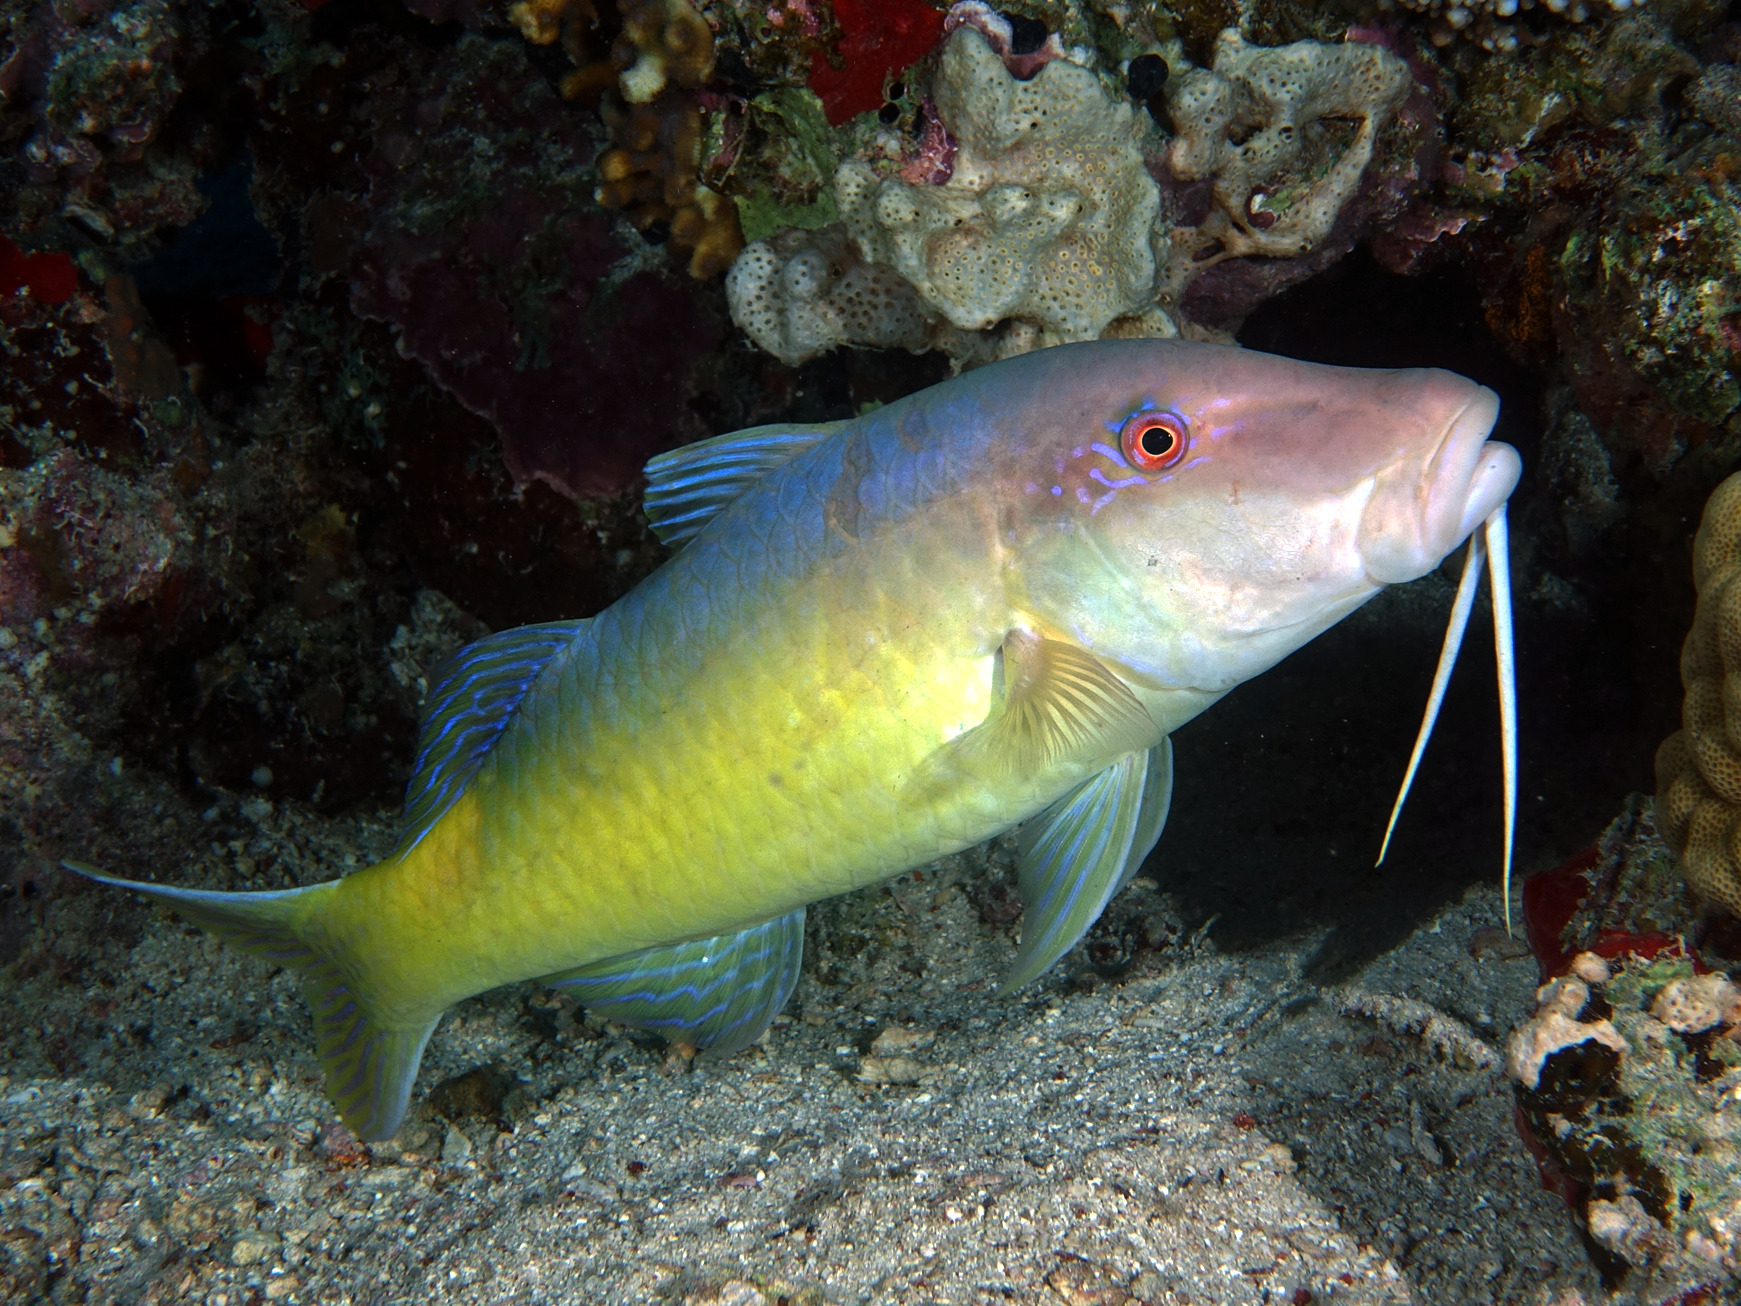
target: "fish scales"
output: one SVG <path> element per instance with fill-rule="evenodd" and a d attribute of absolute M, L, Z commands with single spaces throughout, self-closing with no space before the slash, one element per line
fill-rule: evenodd
<path fill-rule="evenodd" d="M 1210 346 L 1146 341 L 1063 347 L 983 369 L 842 424 L 741 431 L 650 463 L 649 518 L 682 548 L 638 588 L 590 621 L 502 632 L 464 651 L 433 688 L 399 851 L 343 881 L 275 894 L 222 894 L 124 881 L 244 947 L 302 970 L 334 1102 L 363 1137 L 388 1137 L 401 1119 L 424 1041 L 447 1005 L 500 983 L 543 977 L 599 1011 L 687 1042 L 732 1049 L 760 1033 L 796 982 L 804 906 L 982 841 L 1031 817 L 1017 874 L 1027 914 L 1007 987 L 1031 980 L 1072 946 L 1158 839 L 1172 791 L 1169 731 L 1390 584 L 1428 571 L 1511 492 L 1516 454 L 1484 440 L 1495 410 L 1490 393 L 1443 372 L 1360 373 Z"/>
<path fill-rule="evenodd" d="M 1015 820 L 1010 804 L 967 789 L 950 803 L 900 804 L 895 795 L 940 743 L 983 717 L 990 695 L 991 654 L 1007 621 L 992 525 L 982 514 L 950 514 L 921 525 L 917 512 L 971 485 L 971 469 L 948 467 L 892 413 L 775 471 L 766 493 L 742 505 L 640 589 L 596 620 L 535 685 L 462 802 L 443 821 L 477 825 L 470 838 L 423 843 L 399 865 L 379 901 L 416 901 L 416 914 L 382 914 L 382 939 L 422 935 L 420 947 L 381 952 L 408 961 L 377 981 L 395 990 L 426 992 L 437 1012 L 459 994 L 668 941 L 735 929 L 981 840 Z M 448 885 L 437 902 L 407 889 L 434 881 Z M 928 565 L 911 566 L 917 542 Z"/>

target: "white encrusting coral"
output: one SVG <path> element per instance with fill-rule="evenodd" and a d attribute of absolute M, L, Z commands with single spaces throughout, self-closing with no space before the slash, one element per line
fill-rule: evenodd
<path fill-rule="evenodd" d="M 933 92 L 938 112 L 958 143 L 951 177 L 940 185 L 912 184 L 896 176 L 880 178 L 867 164 L 848 161 L 836 174 L 837 202 L 853 238 L 869 257 L 897 269 L 944 318 L 963 331 L 985 330 L 1010 317 L 1037 324 L 1046 343 L 1094 339 L 1115 317 L 1141 311 L 1153 297 L 1155 262 L 1150 237 L 1159 205 L 1159 190 L 1145 169 L 1129 103 L 1113 103 L 1093 72 L 1062 59 L 1050 61 L 1029 81 L 1018 81 L 976 28 L 958 27 L 946 42 Z"/>
<path fill-rule="evenodd" d="M 889 266 L 865 261 L 851 242 L 843 226 L 836 224 L 814 231 L 786 230 L 744 249 L 727 276 L 727 295 L 734 321 L 762 348 L 793 366 L 842 344 L 921 351 L 931 346 L 933 324 L 912 284 Z"/>

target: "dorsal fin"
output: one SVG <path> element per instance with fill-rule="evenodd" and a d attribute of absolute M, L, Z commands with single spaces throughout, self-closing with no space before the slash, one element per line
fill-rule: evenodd
<path fill-rule="evenodd" d="M 582 620 L 519 627 L 491 635 L 460 650 L 442 666 L 425 706 L 414 772 L 409 783 L 396 857 L 412 850 L 459 797 L 514 714 L 529 687 L 554 655 L 573 641 L 589 622 Z"/>
<path fill-rule="evenodd" d="M 701 530 L 720 511 L 770 471 L 834 434 L 846 423 L 840 421 L 815 424 L 785 424 L 758 426 L 697 442 L 650 459 L 644 470 L 649 482 L 643 507 L 656 534 L 665 544 L 678 548 Z"/>

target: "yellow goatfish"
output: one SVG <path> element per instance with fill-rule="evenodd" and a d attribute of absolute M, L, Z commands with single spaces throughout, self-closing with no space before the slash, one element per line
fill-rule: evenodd
<path fill-rule="evenodd" d="M 1196 342 L 1132 340 L 1061 346 L 985 367 L 850 421 L 742 430 L 665 454 L 648 464 L 647 516 L 676 556 L 597 617 L 502 631 L 459 652 L 431 691 L 398 846 L 385 861 L 338 881 L 278 892 L 221 893 L 93 877 L 143 893 L 245 950 L 301 972 L 332 1101 L 362 1139 L 387 1139 L 400 1125 L 424 1046 L 445 1007 L 497 985 L 534 978 L 568 988 L 586 1008 L 691 1045 L 729 1051 L 755 1041 L 787 999 L 798 975 L 805 907 L 988 839 L 1026 820 L 1018 878 L 1026 916 L 1005 992 L 1038 977 L 1076 942 L 1157 842 L 1172 794 L 1170 732 L 1391 585 L 1425 575 L 1486 521 L 1497 581 L 1504 571 L 1503 507 L 1521 471 L 1515 450 L 1487 439 L 1499 407 L 1493 392 L 1443 370 L 1347 370 Z"/>

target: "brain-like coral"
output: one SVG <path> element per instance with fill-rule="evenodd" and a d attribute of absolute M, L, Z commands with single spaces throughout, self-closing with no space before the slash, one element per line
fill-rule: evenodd
<path fill-rule="evenodd" d="M 888 266 L 864 261 L 839 223 L 816 231 L 788 230 L 750 246 L 731 268 L 726 287 L 734 319 L 760 346 L 792 366 L 842 344 L 921 351 L 931 346 L 934 321 L 911 284 Z"/>
<path fill-rule="evenodd" d="M 1144 167 L 1130 105 L 1112 102 L 1093 72 L 1063 60 L 1049 61 L 1030 81 L 1018 81 L 979 31 L 964 25 L 953 32 L 944 47 L 933 93 L 940 117 L 958 144 L 950 177 L 940 185 L 913 184 L 855 161 L 844 164 L 836 176 L 837 201 L 853 239 L 870 258 L 894 268 L 917 288 L 922 298 L 958 328 L 978 332 L 1014 316 L 1036 323 L 1048 343 L 1096 338 L 1114 318 L 1141 311 L 1154 297 L 1155 264 L 1149 236 L 1159 207 L 1159 191 Z"/>
<path fill-rule="evenodd" d="M 1708 500 L 1694 546 L 1694 581 L 1699 595 L 1693 625 L 1682 649 L 1681 671 L 1685 692 L 1682 729 L 1665 739 L 1656 756 L 1658 822 L 1666 841 L 1677 851 L 1690 887 L 1700 896 L 1741 915 L 1741 473 L 1726 479 Z"/>
<path fill-rule="evenodd" d="M 1328 235 L 1344 205 L 1353 197 L 1373 154 L 1380 128 L 1409 92 L 1412 79 L 1404 61 L 1375 45 L 1302 42 L 1275 48 L 1248 45 L 1237 30 L 1229 29 L 1218 38 L 1212 69 L 1193 69 L 1182 78 L 1172 97 L 1171 114 L 1176 132 L 1167 157 L 1173 176 L 1185 181 L 1211 180 L 1214 208 L 1202 224 L 1174 231 L 1173 279 L 1180 284 L 1220 259 L 1256 255 L 1289 258 L 1308 253 Z"/>

